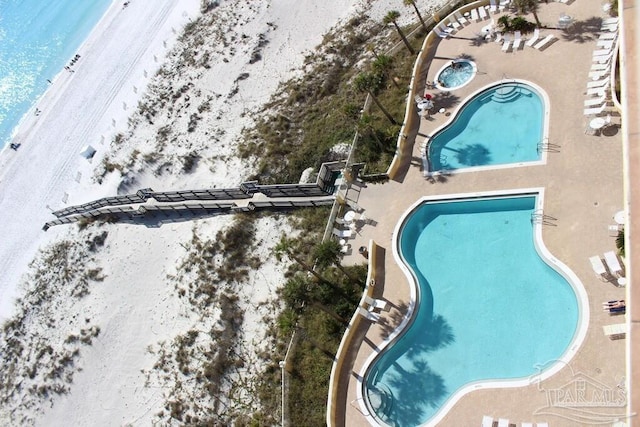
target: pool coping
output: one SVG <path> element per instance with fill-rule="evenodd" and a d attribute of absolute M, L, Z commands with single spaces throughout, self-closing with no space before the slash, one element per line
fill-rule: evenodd
<path fill-rule="evenodd" d="M 504 380 L 483 380 L 469 383 L 453 393 L 431 419 L 419 426 L 435 426 L 446 416 L 462 397 L 476 390 L 521 387 L 539 383 L 551 377 L 565 367 L 582 346 L 587 335 L 590 313 L 587 289 L 577 275 L 549 251 L 542 238 L 542 222 L 534 222 L 533 226 L 534 246 L 540 258 L 563 277 L 571 286 L 576 296 L 578 308 L 578 321 L 574 335 L 566 350 L 558 359 L 547 361 L 539 367 L 539 372 L 523 378 Z M 420 296 L 419 282 L 413 271 L 407 266 L 398 249 L 400 231 L 409 216 L 420 206 L 426 202 L 440 201 L 500 198 L 523 196 L 535 196 L 535 212 L 543 212 L 545 188 L 541 187 L 529 188 L 424 196 L 411 205 L 400 217 L 394 229 L 392 239 L 392 252 L 395 261 L 409 281 L 410 299 L 406 315 L 394 331 L 366 359 L 359 373 L 356 392 L 360 411 L 371 426 L 390 426 L 378 417 L 370 407 L 365 391 L 366 378 L 375 361 L 385 353 L 386 348 L 394 344 L 413 323 Z"/>
<path fill-rule="evenodd" d="M 457 86 L 451 87 L 444 87 L 439 84 L 439 79 L 436 79 L 433 83 L 434 87 L 439 90 L 446 91 L 452 91 L 460 89 L 466 86 L 471 83 L 476 76 L 478 71 L 476 62 L 469 59 L 463 58 L 453 59 L 450 64 L 445 64 L 437 71 L 436 75 L 438 78 L 446 68 L 450 67 L 452 63 L 461 63 L 463 62 L 471 64 L 472 68 L 472 75 L 462 84 Z"/>
<path fill-rule="evenodd" d="M 528 80 L 515 78 L 507 79 L 505 78 L 488 84 L 480 88 L 468 95 L 450 115 L 449 120 L 433 130 L 432 134 L 423 144 L 421 148 L 421 152 L 423 168 L 423 175 L 428 178 L 437 176 L 443 174 L 452 175 L 456 174 L 490 170 L 507 169 L 532 166 L 543 165 L 547 164 L 547 154 L 548 150 L 544 149 L 544 145 L 549 143 L 549 135 L 551 108 L 550 98 L 544 89 L 540 86 Z M 466 107 L 471 100 L 483 92 L 506 83 L 517 83 L 527 85 L 535 89 L 542 99 L 544 104 L 542 138 L 541 145 L 540 160 L 483 166 L 468 167 L 460 169 L 443 169 L 434 171 L 430 171 L 429 157 L 428 154 L 430 145 L 435 135 L 436 135 L 453 124 L 464 107 Z M 469 83 L 474 79 L 470 79 L 467 83 Z M 465 85 L 457 87 L 460 88 Z"/>

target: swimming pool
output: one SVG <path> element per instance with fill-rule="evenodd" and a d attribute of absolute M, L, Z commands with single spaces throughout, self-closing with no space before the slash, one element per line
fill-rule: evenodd
<path fill-rule="evenodd" d="M 477 72 L 477 68 L 474 62 L 464 59 L 457 59 L 440 69 L 434 82 L 437 89 L 448 91 L 458 89 L 464 86 L 470 82 Z"/>
<path fill-rule="evenodd" d="M 577 277 L 546 250 L 541 240 L 541 228 L 537 220 L 540 193 L 520 193 L 504 195 L 459 196 L 448 199 L 423 199 L 407 213 L 396 231 L 394 254 L 415 283 L 415 309 L 406 330 L 392 338 L 382 353 L 372 356 L 365 370 L 363 395 L 367 409 L 380 423 L 397 426 L 435 425 L 462 395 L 479 388 L 523 386 L 527 384 L 527 377 L 538 373 L 538 367 L 552 360 L 569 360 L 584 339 L 587 313 L 586 294 Z M 544 374 L 550 376 L 562 367 L 557 363 Z"/>
<path fill-rule="evenodd" d="M 451 122 L 435 132 L 433 137 L 428 141 L 427 149 L 424 153 L 426 166 L 425 170 L 429 173 L 446 170 L 451 171 L 502 165 L 524 164 L 541 160 L 546 135 L 548 111 L 540 91 L 527 84 L 520 82 L 510 82 L 494 85 L 478 93 L 460 108 Z"/>

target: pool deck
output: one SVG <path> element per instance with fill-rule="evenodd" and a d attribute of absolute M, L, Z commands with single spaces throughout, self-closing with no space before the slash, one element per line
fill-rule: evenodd
<path fill-rule="evenodd" d="M 403 213 L 422 196 L 544 187 L 544 213 L 556 219 L 552 224 L 543 226 L 543 239 L 547 248 L 579 277 L 589 297 L 589 324 L 585 340 L 568 366 L 540 384 L 517 388 L 478 390 L 463 396 L 438 425 L 447 426 L 480 426 L 483 415 L 509 419 L 511 423 L 532 422 L 548 422 L 550 426 L 582 426 L 587 421 L 575 419 L 579 411 L 571 407 L 549 407 L 548 399 L 555 390 L 574 389 L 578 383 L 601 390 L 617 392 L 626 379 L 625 340 L 611 340 L 604 335 L 602 326 L 625 322 L 624 316 L 612 316 L 602 310 L 602 301 L 625 298 L 625 289 L 599 280 L 592 271 L 588 258 L 615 249 L 615 238 L 610 236 L 608 226 L 614 224 L 613 215 L 624 208 L 623 181 L 623 148 L 619 113 L 613 112 L 613 125 L 598 136 L 585 134 L 589 119 L 583 115 L 586 86 L 601 20 L 606 18 L 600 1 L 582 0 L 568 5 L 560 3 L 540 4 L 538 15 L 542 23 L 553 26 L 563 12 L 577 20 L 570 30 L 543 29 L 541 35 L 554 34 L 559 38 L 542 52 L 527 46 L 517 51 L 502 52 L 501 45 L 493 42 L 477 42 L 476 34 L 490 21 L 472 22 L 448 40 L 440 40 L 422 81 L 433 81 L 436 72 L 446 63 L 462 55 L 476 62 L 479 72 L 470 84 L 449 94 L 434 90 L 426 90 L 434 95 L 435 111 L 445 107 L 446 113 L 420 119 L 420 126 L 408 136 L 413 141 L 413 156 L 404 167 L 399 179 L 351 189 L 348 194 L 375 223 L 365 225 L 350 242 L 353 248 L 367 245 L 371 239 L 384 249 L 380 258 L 382 276 L 377 275 L 374 296 L 388 300 L 392 308 L 383 314 L 381 322 L 359 327 L 360 339 L 351 348 L 339 381 L 335 426 L 368 426 L 368 422 L 359 410 L 357 399 L 357 380 L 365 361 L 399 323 L 410 298 L 410 285 L 394 259 L 392 252 L 393 231 Z M 450 119 L 450 115 L 467 96 L 481 88 L 506 78 L 532 81 L 548 94 L 551 106 L 549 140 L 554 149 L 547 153 L 547 164 L 452 174 L 433 181 L 423 177 L 420 147 L 427 136 Z M 626 409 L 597 404 L 589 409 L 609 418 L 609 424 L 617 418 L 623 419 Z M 364 260 L 356 251 L 345 258 L 345 263 L 359 263 Z M 497 22 L 500 14 L 490 16 Z"/>

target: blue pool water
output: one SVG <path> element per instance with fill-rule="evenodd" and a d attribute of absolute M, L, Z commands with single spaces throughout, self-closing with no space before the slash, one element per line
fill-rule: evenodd
<path fill-rule="evenodd" d="M 408 216 L 400 232 L 399 247 L 402 258 L 419 280 L 419 297 L 415 319 L 407 331 L 375 360 L 366 377 L 366 392 L 370 405 L 379 418 L 394 426 L 417 426 L 430 420 L 454 393 L 470 383 L 486 380 L 525 378 L 538 372 L 536 367 L 563 356 L 577 331 L 579 313 L 577 297 L 571 285 L 560 274 L 541 259 L 534 246 L 532 219 L 536 197 L 525 196 L 424 203 Z"/>
<path fill-rule="evenodd" d="M 459 88 L 472 79 L 475 73 L 475 67 L 471 62 L 464 60 L 455 61 L 455 69 L 453 64 L 448 66 L 441 71 L 440 72 L 436 80 L 441 89 L 446 90 Z"/>
<path fill-rule="evenodd" d="M 459 112 L 453 122 L 434 136 L 429 143 L 428 153 L 429 171 L 454 170 L 471 167 L 497 165 L 536 161 L 540 159 L 539 144 L 543 141 L 544 113 L 544 104 L 539 94 L 530 85 L 506 83 L 491 88 L 473 97 Z"/>
<path fill-rule="evenodd" d="M 70 60 L 75 54 L 78 48 L 107 9 L 113 0 L 46 0 L 0 0 L 0 147 L 6 144 L 21 118 L 44 92 L 48 84 L 47 79 L 52 79 Z"/>

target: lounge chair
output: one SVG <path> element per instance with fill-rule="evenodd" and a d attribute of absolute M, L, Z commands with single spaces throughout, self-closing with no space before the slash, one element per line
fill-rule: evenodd
<path fill-rule="evenodd" d="M 599 96 L 608 95 L 609 92 L 608 89 L 609 84 L 606 85 L 602 87 L 590 88 L 589 88 L 586 93 L 587 95 L 592 96 Z"/>
<path fill-rule="evenodd" d="M 587 84 L 587 88 L 598 88 L 607 86 L 610 82 L 610 80 L 608 79 L 600 79 L 602 80 L 589 82 Z"/>
<path fill-rule="evenodd" d="M 618 26 L 617 24 L 614 24 L 610 25 L 605 25 L 601 26 L 600 31 L 604 32 L 608 32 L 615 33 L 618 31 Z"/>
<path fill-rule="evenodd" d="M 511 40 L 509 35 L 505 36 L 503 45 L 501 50 L 504 52 L 508 52 L 511 48 Z"/>
<path fill-rule="evenodd" d="M 536 28 L 534 31 L 532 38 L 529 39 L 526 43 L 527 46 L 532 47 L 538 40 L 540 36 L 540 32 L 539 28 Z"/>
<path fill-rule="evenodd" d="M 597 42 L 597 46 L 604 49 L 610 49 L 612 48 L 614 43 L 615 43 L 615 40 L 600 40 Z"/>
<path fill-rule="evenodd" d="M 596 49 L 598 50 L 594 50 L 592 55 L 593 57 L 607 55 L 611 53 L 611 49 Z"/>
<path fill-rule="evenodd" d="M 375 323 L 379 321 L 380 319 L 380 314 L 371 312 L 363 307 L 359 307 L 358 309 L 358 313 L 367 319 Z"/>
<path fill-rule="evenodd" d="M 496 0 L 490 0 L 490 3 L 489 12 L 496 13 L 498 13 L 498 5 L 496 2 Z"/>
<path fill-rule="evenodd" d="M 587 107 L 591 107 L 595 106 L 600 105 L 605 102 L 606 102 L 606 95 L 602 95 L 602 96 L 584 101 L 584 106 Z"/>
<path fill-rule="evenodd" d="M 496 33 L 496 37 L 495 42 L 498 43 L 502 43 L 503 41 L 503 37 L 502 33 Z"/>
<path fill-rule="evenodd" d="M 608 70 L 610 66 L 610 65 L 607 61 L 607 63 L 593 63 L 590 69 L 592 71 L 601 71 Z"/>
<path fill-rule="evenodd" d="M 513 43 L 513 49 L 514 51 L 520 49 L 520 47 L 522 43 L 521 32 L 519 31 L 515 31 L 515 37 Z"/>
<path fill-rule="evenodd" d="M 605 19 L 602 22 L 603 25 L 617 24 L 619 22 L 619 18 L 617 17 L 613 17 Z"/>
<path fill-rule="evenodd" d="M 626 323 L 619 323 L 621 324 L 603 325 L 603 329 L 605 336 L 608 336 L 612 340 L 624 338 L 626 336 L 627 328 Z"/>
<path fill-rule="evenodd" d="M 617 37 L 617 33 L 613 33 L 609 32 L 610 33 L 604 33 L 599 36 L 599 40 L 615 40 Z"/>
<path fill-rule="evenodd" d="M 595 63 L 605 63 L 609 62 L 611 58 L 613 53 L 611 52 L 605 55 L 601 55 L 593 56 L 592 58 L 592 62 Z"/>
<path fill-rule="evenodd" d="M 455 19 L 454 18 L 450 18 L 449 21 L 450 24 L 453 28 L 455 32 L 459 31 L 463 26 Z"/>
<path fill-rule="evenodd" d="M 611 274 L 616 277 L 621 277 L 623 272 L 617 256 L 613 251 L 609 251 L 604 253 L 605 262 Z"/>
<path fill-rule="evenodd" d="M 464 16 L 459 13 L 461 12 L 455 12 L 454 16 L 458 21 L 463 26 L 469 23 L 469 22 Z"/>
<path fill-rule="evenodd" d="M 608 275 L 605 267 L 600 257 L 598 256 L 593 256 L 589 258 L 592 268 L 594 272 L 602 281 L 606 281 L 608 277 Z"/>
<path fill-rule="evenodd" d="M 470 10 L 472 20 L 479 22 L 479 17 L 477 9 L 471 9 L 471 12 Z"/>
<path fill-rule="evenodd" d="M 340 238 L 349 238 L 353 235 L 353 231 L 349 229 L 343 230 L 339 230 L 341 229 L 334 228 L 332 232 L 335 235 Z"/>
<path fill-rule="evenodd" d="M 493 427 L 493 418 L 489 416 L 483 416 L 482 423 L 482 427 Z"/>
<path fill-rule="evenodd" d="M 534 48 L 538 50 L 540 50 L 544 48 L 555 39 L 555 36 L 553 34 L 549 34 L 541 41 L 534 45 Z"/>
<path fill-rule="evenodd" d="M 533 424 L 532 423 L 524 422 L 522 424 L 521 422 L 521 427 L 533 427 Z"/>
<path fill-rule="evenodd" d="M 594 115 L 598 115 L 602 113 L 607 107 L 607 103 L 605 101 L 601 106 L 597 107 L 590 108 L 584 109 L 584 115 L 587 116 Z"/>
<path fill-rule="evenodd" d="M 478 11 L 479 17 L 483 20 L 487 19 L 488 17 L 488 15 L 484 7 L 482 6 L 480 7 L 478 7 Z"/>
<path fill-rule="evenodd" d="M 509 419 L 499 418 L 498 423 L 498 427 L 509 427 Z"/>
<path fill-rule="evenodd" d="M 387 310 L 388 306 L 388 302 L 384 300 L 380 299 L 375 299 L 368 296 L 365 296 L 363 301 L 369 305 L 369 311 L 374 310 L 379 310 L 383 311 Z"/>
<path fill-rule="evenodd" d="M 589 78 L 593 80 L 600 80 L 604 77 L 608 75 L 610 71 L 609 69 L 603 69 L 605 70 L 594 71 L 590 71 L 588 74 Z"/>
<path fill-rule="evenodd" d="M 510 2 L 510 0 L 500 0 L 500 1 L 498 5 L 500 11 L 502 11 L 506 9 Z"/>
<path fill-rule="evenodd" d="M 442 31 L 439 27 L 434 27 L 433 31 L 441 38 L 448 38 L 449 36 L 449 32 Z"/>
<path fill-rule="evenodd" d="M 434 30 L 439 30 L 440 34 L 445 34 L 444 38 L 445 37 L 448 37 L 455 32 L 454 29 L 446 26 L 442 23 L 439 24 L 439 25 L 434 28 Z M 442 37 L 443 37 L 439 34 L 441 38 Z"/>

